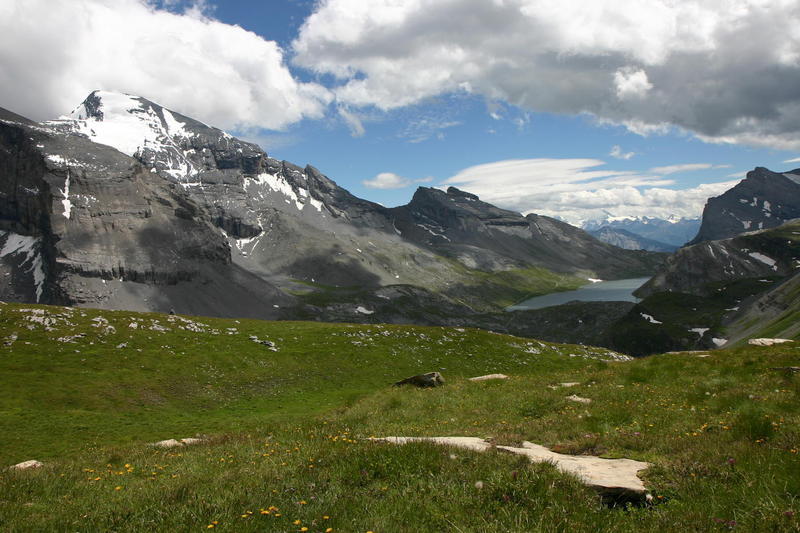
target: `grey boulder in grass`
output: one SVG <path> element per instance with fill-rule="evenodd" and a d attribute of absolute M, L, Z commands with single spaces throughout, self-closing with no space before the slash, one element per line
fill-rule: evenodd
<path fill-rule="evenodd" d="M 8 468 L 8 470 L 25 470 L 39 468 L 44 466 L 44 464 L 37 460 L 29 460 L 14 465 Z"/>
<path fill-rule="evenodd" d="M 412 385 L 421 388 L 429 388 L 444 385 L 444 380 L 442 376 L 439 372 L 428 372 L 430 373 L 421 374 L 410 377 L 394 383 L 394 386 Z"/>

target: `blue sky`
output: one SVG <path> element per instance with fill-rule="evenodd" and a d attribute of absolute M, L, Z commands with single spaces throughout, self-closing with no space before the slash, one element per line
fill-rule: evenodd
<path fill-rule="evenodd" d="M 574 223 L 604 215 L 698 216 L 707 197 L 721 193 L 757 165 L 784 171 L 800 166 L 800 102 L 800 9 L 794 1 L 688 0 L 676 6 L 666 0 L 561 2 L 546 0 L 509 0 L 480 3 L 463 0 L 283 1 L 77 0 L 62 14 L 45 0 L 18 1 L 0 9 L 0 20 L 17 22 L 2 33 L 15 40 L 15 49 L 52 50 L 50 77 L 42 81 L 41 52 L 27 64 L 0 51 L 0 65 L 6 67 L 0 105 L 41 120 L 68 111 L 94 88 L 137 94 L 258 143 L 272 156 L 299 164 L 311 164 L 356 195 L 390 206 L 407 202 L 417 186 L 459 186 L 505 208 L 562 217 Z M 48 22 L 57 28 L 59 16 L 72 17 L 74 39 L 61 39 L 48 33 Z M 90 55 L 91 65 L 74 58 Z"/>

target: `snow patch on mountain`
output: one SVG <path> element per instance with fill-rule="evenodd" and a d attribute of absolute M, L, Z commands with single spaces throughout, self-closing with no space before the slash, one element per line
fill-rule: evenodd
<path fill-rule="evenodd" d="M 70 172 L 68 168 L 66 175 L 64 189 L 61 191 L 64 197 L 62 201 L 63 209 L 64 209 L 63 214 L 65 218 L 69 220 L 71 215 L 71 209 L 72 205 L 69 198 L 70 180 Z"/>
<path fill-rule="evenodd" d="M 751 252 L 747 255 L 773 268 L 773 270 L 777 270 L 776 260 L 769 257 L 763 254 L 756 252 Z"/>
<path fill-rule="evenodd" d="M 163 170 L 178 180 L 185 180 L 198 172 L 187 156 L 194 150 L 185 150 L 180 146 L 193 135 L 170 111 L 159 106 L 150 105 L 143 99 L 131 95 L 106 91 L 95 91 L 79 106 L 69 114 L 49 123 L 53 125 L 64 125 L 98 143 L 110 146 L 131 157 L 139 156 L 146 150 L 151 150 L 163 156 L 159 159 L 167 166 Z"/>
<path fill-rule="evenodd" d="M 648 314 L 642 313 L 640 313 L 641 317 L 653 324 L 660 325 L 658 324 L 663 324 L 663 322 L 657 320 L 652 316 Z"/>
<path fill-rule="evenodd" d="M 322 202 L 311 197 L 306 189 L 299 187 L 296 190 L 284 177 L 274 174 L 262 173 L 253 178 L 245 178 L 244 183 L 244 187 L 248 193 L 263 199 L 265 195 L 264 187 L 284 195 L 286 204 L 294 204 L 297 209 L 302 211 L 307 202 L 318 211 L 322 211 Z"/>
<path fill-rule="evenodd" d="M 60 117 L 60 120 L 73 120 L 78 131 L 96 142 L 113 147 L 131 157 L 144 146 L 161 144 L 157 139 L 166 133 L 159 117 L 150 109 L 143 109 L 138 98 L 126 94 L 98 91 L 94 93 L 100 100 L 100 108 L 101 114 L 93 113 L 83 104 L 67 116 Z"/>

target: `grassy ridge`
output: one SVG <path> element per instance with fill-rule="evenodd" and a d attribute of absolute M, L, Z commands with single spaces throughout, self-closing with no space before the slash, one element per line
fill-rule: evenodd
<path fill-rule="evenodd" d="M 686 354 L 658 356 L 624 363 L 599 361 L 608 351 L 555 345 L 477 331 L 439 328 L 360 326 L 197 319 L 207 332 L 186 331 L 163 316 L 76 310 L 56 332 L 24 328 L 31 313 L 16 306 L 2 306 L 0 336 L 19 335 L 11 347 L 0 348 L 0 419 L 3 425 L 2 464 L 37 457 L 49 465 L 34 472 L 0 472 L 0 529 L 7 531 L 51 530 L 276 531 L 459 531 L 797 531 L 800 508 L 800 379 L 771 367 L 800 365 L 800 349 L 791 345 L 720 351 L 705 359 Z M 654 505 L 624 510 L 606 508 L 592 491 L 548 465 L 530 465 L 520 458 L 493 452 L 479 454 L 422 444 L 399 447 L 366 441 L 367 436 L 467 435 L 494 439 L 499 445 L 531 440 L 565 453 L 588 453 L 650 461 L 655 465 L 642 475 L 656 498 Z M 448 384 L 429 391 L 387 387 L 390 382 L 415 372 L 442 369 Z M 177 450 L 155 450 L 142 444 L 156 439 L 189 436 L 199 432 L 211 435 L 209 443 Z M 512 375 L 508 381 L 473 383 L 464 378 L 495 371 Z M 101 315 L 117 330 L 104 336 L 92 324 Z M 251 340 L 250 335 L 276 342 L 277 353 Z M 71 343 L 54 341 L 66 333 L 88 333 Z M 587 406 L 567 400 L 570 393 L 593 399 Z M 154 320 L 171 331 L 149 330 Z"/>
<path fill-rule="evenodd" d="M 84 445 L 115 444 L 248 428 L 257 423 L 316 413 L 348 402 L 415 373 L 443 368 L 448 377 L 494 372 L 532 372 L 543 367 L 581 364 L 557 355 L 569 348 L 535 342 L 546 357 L 526 353 L 528 343 L 477 330 L 395 326 L 358 326 L 326 323 L 241 321 L 208 318 L 190 319 L 153 314 L 84 310 L 8 304 L 0 307 L 0 338 L 18 337 L 10 346 L 0 346 L 0 431 L 11 437 L 0 441 L 0 464 L 36 457 L 60 456 Z M 250 338 L 274 342 L 276 352 Z M 62 436 L 54 442 L 53 431 Z"/>

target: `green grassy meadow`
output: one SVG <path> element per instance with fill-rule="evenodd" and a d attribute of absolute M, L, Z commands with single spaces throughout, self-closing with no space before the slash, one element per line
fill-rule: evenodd
<path fill-rule="evenodd" d="M 800 376 L 771 368 L 800 365 L 800 346 L 746 347 L 714 352 L 708 357 L 675 353 L 620 363 L 605 349 L 553 344 L 470 329 L 214 319 L 10 304 L 0 306 L 0 468 L 30 459 L 44 461 L 45 467 L 27 471 L 0 470 L 0 531 L 294 531 L 329 532 L 498 531 L 797 531 L 800 526 Z M 511 446 L 529 440 L 562 453 L 625 457 L 653 463 L 642 475 L 654 498 L 652 504 L 611 508 L 580 481 L 549 466 L 495 451 L 482 454 L 421 443 L 398 446 L 368 441 L 369 436 L 476 436 Z M 427 390 L 390 387 L 393 382 L 413 374 L 437 370 L 445 376 L 446 386 Z M 207 440 L 200 445 L 165 450 L 146 446 L 151 441 L 196 436 Z M 501 372 L 511 376 L 507 381 L 469 382 L 466 377 Z M 571 393 L 593 400 L 589 405 L 568 401 Z M 276 351 L 252 338 L 274 342 Z"/>

